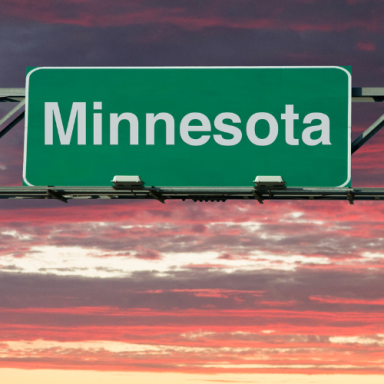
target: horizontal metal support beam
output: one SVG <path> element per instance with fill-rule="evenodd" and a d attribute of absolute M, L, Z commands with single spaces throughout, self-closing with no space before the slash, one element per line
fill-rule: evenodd
<path fill-rule="evenodd" d="M 158 200 L 162 201 L 169 200 L 191 200 L 197 202 L 201 202 L 235 200 L 251 200 L 261 202 L 268 200 L 341 200 L 352 203 L 361 200 L 384 200 L 384 188 L 296 188 L 276 189 L 270 190 L 251 187 L 247 188 L 149 188 L 122 190 L 117 190 L 112 187 L 0 187 L 0 199 L 57 199 L 64 202 L 70 199 L 131 199 Z"/>
<path fill-rule="evenodd" d="M 352 101 L 355 102 L 383 102 L 384 100 L 384 87 L 353 87 L 352 90 Z"/>
<path fill-rule="evenodd" d="M 16 102 L 24 100 L 25 96 L 25 89 L 23 88 L 0 88 L 0 102 Z"/>

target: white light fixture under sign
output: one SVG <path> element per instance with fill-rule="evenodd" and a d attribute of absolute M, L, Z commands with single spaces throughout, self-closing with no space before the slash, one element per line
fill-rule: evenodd
<path fill-rule="evenodd" d="M 285 187 L 285 182 L 282 177 L 283 176 L 257 176 L 254 182 L 256 186 L 256 187 L 272 189 L 270 188 L 280 188 Z"/>
<path fill-rule="evenodd" d="M 114 176 L 112 183 L 113 183 L 115 188 L 126 188 L 139 187 L 139 188 L 143 187 L 144 183 L 140 178 L 139 176 Z"/>

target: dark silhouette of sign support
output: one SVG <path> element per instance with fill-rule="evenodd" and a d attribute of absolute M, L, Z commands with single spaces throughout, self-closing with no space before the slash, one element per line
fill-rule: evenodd
<path fill-rule="evenodd" d="M 153 186 L 149 188 L 145 187 L 129 188 L 125 189 L 110 187 L 82 187 L 49 186 L 45 187 L 0 187 L 0 199 L 55 199 L 67 203 L 69 199 L 138 199 L 157 200 L 163 204 L 167 200 L 191 200 L 195 202 L 224 202 L 228 200 L 256 200 L 261 204 L 266 200 L 345 200 L 352 204 L 357 200 L 384 200 L 384 188 L 288 188 L 268 189 L 264 187 L 234 188 L 160 188 Z M 8 102 L 19 103 L 0 120 L 0 139 L 2 137 L 24 119 L 25 88 L 0 88 L 0 102 Z M 352 102 L 384 102 L 384 88 L 364 88 L 352 88 Z M 384 114 L 351 143 L 351 153 L 354 153 L 379 131 L 384 125 Z"/>

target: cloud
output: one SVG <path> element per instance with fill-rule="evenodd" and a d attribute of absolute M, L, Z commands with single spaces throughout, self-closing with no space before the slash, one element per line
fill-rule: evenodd
<path fill-rule="evenodd" d="M 359 42 L 356 47 L 356 48 L 360 50 L 367 51 L 371 52 L 376 50 L 376 49 L 375 45 L 371 43 L 367 43 Z"/>
<path fill-rule="evenodd" d="M 135 257 L 139 259 L 152 260 L 160 260 L 162 257 L 160 253 L 154 250 L 148 249 L 140 245 L 137 246 L 138 251 L 135 256 Z"/>
<path fill-rule="evenodd" d="M 311 300 L 317 301 L 325 303 L 346 304 L 352 304 L 371 305 L 380 305 L 378 306 L 384 305 L 384 299 L 370 300 L 358 299 L 352 298 L 348 298 L 332 297 L 329 296 L 325 297 L 310 297 L 310 301 Z"/>
<path fill-rule="evenodd" d="M 16 260 L 23 257 L 27 259 L 19 264 L 24 266 L 26 272 L 48 272 L 50 255 L 56 253 L 57 273 L 80 273 L 77 259 L 84 260 L 84 269 L 119 275 L 130 265 L 131 259 L 137 258 L 136 269 L 151 269 L 156 261 L 157 268 L 165 271 L 171 268 L 223 268 L 227 270 L 245 269 L 276 268 L 293 270 L 305 266 L 331 266 L 335 268 L 361 268 L 365 265 L 381 268 L 383 260 L 381 253 L 383 244 L 381 215 L 383 211 L 377 203 L 357 202 L 353 208 L 346 202 L 325 202 L 320 205 L 307 202 L 265 203 L 262 212 L 255 210 L 256 202 L 228 202 L 223 205 L 173 202 L 162 206 L 155 201 L 129 203 L 125 205 L 116 205 L 116 210 L 113 204 L 75 206 L 40 209 L 37 216 L 34 209 L 5 209 L 0 219 L 2 223 L 0 255 L 3 266 L 17 265 Z M 337 216 L 330 216 L 335 209 L 339 210 Z M 115 267 L 118 259 L 121 267 Z"/>
<path fill-rule="evenodd" d="M 373 204 L 364 203 L 359 207 L 341 206 L 337 202 L 319 206 L 292 202 L 287 205 L 269 204 L 262 216 L 254 204 L 229 203 L 223 216 L 222 205 L 179 204 L 179 210 L 149 203 L 141 205 L 119 206 L 119 216 L 106 219 L 109 206 L 73 208 L 69 213 L 63 208 L 56 211 L 42 210 L 37 222 L 28 218 L 28 210 L 9 211 L 8 221 L 3 219 L 1 241 L 4 252 L 0 265 L 12 249 L 24 255 L 21 259 L 11 258 L 13 269 L 0 274 L 0 313 L 3 349 L 0 357 L 2 366 L 25 368 L 66 368 L 131 371 L 139 370 L 174 371 L 174 363 L 184 372 L 289 372 L 328 373 L 343 372 L 378 373 L 383 318 L 381 244 L 378 237 L 381 232 L 381 211 Z M 302 256 L 288 272 L 277 268 L 255 267 L 259 258 L 268 263 L 280 254 L 280 263 L 286 264 L 300 248 Z M 229 249 L 234 258 L 220 259 L 220 263 L 234 263 L 231 268 L 213 267 L 215 259 L 223 255 L 222 247 Z M 28 266 L 44 262 L 44 274 L 27 274 Z M 94 264 L 105 277 L 83 277 Z M 175 268 L 165 262 L 169 259 L 174 263 L 181 258 L 183 268 Z M 317 262 L 319 256 L 329 258 L 328 269 Z M 264 255 L 252 256 L 254 246 L 265 251 Z M 358 341 L 378 339 L 377 343 L 350 342 L 355 337 Z M 116 351 L 114 342 L 119 342 L 126 352 Z M 127 268 L 124 259 L 133 261 L 136 266 Z M 250 263 L 251 269 L 243 268 L 242 259 Z M 124 251 L 125 255 L 114 258 L 111 254 Z M 139 262 L 152 267 L 141 271 Z M 51 243 L 51 248 L 43 253 L 43 246 Z M 307 235 L 296 238 L 298 229 Z M 338 205 L 338 215 L 329 214 Z M 196 268 L 201 257 L 206 264 Z M 103 260 L 111 259 L 113 264 L 103 264 Z M 314 259 L 314 269 L 306 263 Z M 142 352 L 146 357 L 146 364 L 142 363 Z M 344 358 L 347 351 L 349 359 L 347 364 Z"/>
<path fill-rule="evenodd" d="M 340 32 L 355 28 L 362 28 L 366 30 L 379 31 L 380 27 L 377 12 L 382 6 L 379 1 L 372 1 L 371 6 L 367 7 L 359 1 L 355 3 L 343 1 L 336 5 L 331 1 L 287 1 L 283 3 L 275 1 L 257 4 L 251 1 L 242 1 L 235 6 L 232 1 L 195 1 L 193 5 L 186 1 L 165 1 L 160 4 L 152 0 L 132 1 L 114 1 L 113 8 L 98 0 L 80 1 L 68 0 L 64 2 L 43 0 L 37 5 L 31 6 L 31 2 L 18 0 L 8 0 L 3 2 L 4 16 L 11 17 L 15 20 L 31 20 L 49 24 L 62 24 L 77 25 L 85 27 L 102 27 L 147 24 L 166 24 L 175 25 L 187 30 L 198 30 L 204 28 L 220 27 L 240 29 L 258 29 L 293 30 L 299 32 L 318 31 L 325 32 L 336 31 Z M 337 12 L 340 6 L 344 12 Z"/>
<path fill-rule="evenodd" d="M 204 314 L 195 311 L 184 314 L 194 319 L 197 314 L 203 321 L 202 329 L 192 330 L 187 324 L 183 324 L 184 334 L 178 325 L 158 328 L 148 322 L 148 318 L 155 316 L 157 321 L 165 314 L 144 310 L 130 311 L 129 316 L 140 316 L 141 327 L 117 326 L 107 328 L 99 325 L 97 334 L 89 327 L 76 327 L 77 332 L 84 339 L 55 341 L 49 327 L 44 326 L 46 339 L 16 340 L 3 341 L 0 345 L 0 359 L 3 367 L 36 368 L 65 368 L 74 367 L 81 369 L 131 371 L 140 370 L 175 371 L 174 363 L 183 372 L 241 372 L 268 372 L 275 371 L 291 373 L 299 369 L 306 373 L 365 372 L 380 372 L 380 347 L 383 343 L 382 335 L 373 334 L 354 336 L 342 336 L 336 333 L 326 336 L 307 335 L 303 332 L 299 335 L 266 333 L 254 326 L 245 330 L 229 332 L 221 327 L 220 317 L 227 321 L 232 321 L 228 313 L 220 311 L 213 317 L 217 324 L 205 324 Z M 72 336 L 75 328 L 65 329 L 56 327 L 58 334 Z M 245 314 L 240 313 L 240 319 L 244 320 L 244 315 L 254 317 L 256 313 L 249 312 Z M 32 330 L 44 336 L 37 327 L 28 327 Z M 348 350 L 348 363 L 343 357 Z M 92 315 L 94 309 L 89 308 L 88 315 Z M 114 316 L 121 316 L 122 312 L 115 312 Z M 128 332 L 123 336 L 119 334 L 122 330 Z M 91 331 L 96 338 L 90 339 Z M 4 331 L 8 333 L 9 329 L 5 326 Z M 101 339 L 108 336 L 109 341 Z M 236 329 L 236 325 L 232 325 L 232 330 Z M 181 314 L 176 312 L 176 318 Z"/>

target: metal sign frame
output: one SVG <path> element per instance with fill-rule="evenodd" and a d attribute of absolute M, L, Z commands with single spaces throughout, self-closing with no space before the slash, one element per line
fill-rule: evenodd
<path fill-rule="evenodd" d="M 71 199 L 154 199 L 163 203 L 167 200 L 191 200 L 195 202 L 211 201 L 222 202 L 229 200 L 255 200 L 262 204 L 264 200 L 345 200 L 352 204 L 357 200 L 384 200 L 384 188 L 271 188 L 263 187 L 235 188 L 181 188 L 131 187 L 124 189 L 112 187 L 82 187 L 60 186 L 48 186 L 46 187 L 0 187 L 0 199 L 56 199 L 66 203 Z M 0 88 L 0 102 L 13 102 L 18 104 L 0 120 L 0 139 L 3 136 L 24 119 L 25 93 L 25 88 Z M 352 102 L 384 102 L 384 88 L 373 87 L 351 88 Z M 384 125 L 384 114 L 369 127 L 357 138 L 351 143 L 351 154 L 353 154 L 381 129 Z"/>

